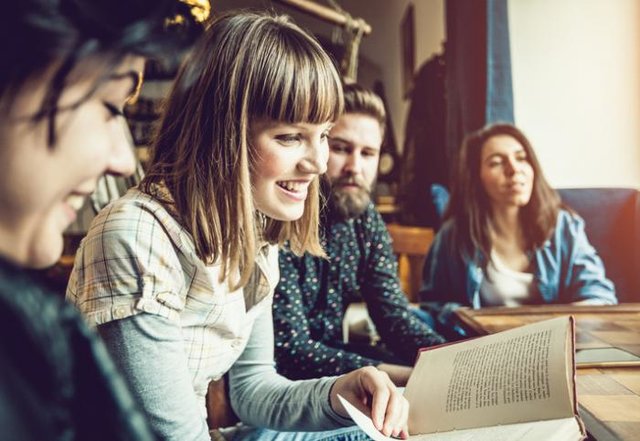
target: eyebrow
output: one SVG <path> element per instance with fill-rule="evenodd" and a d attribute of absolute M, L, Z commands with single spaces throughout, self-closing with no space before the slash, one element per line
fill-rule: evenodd
<path fill-rule="evenodd" d="M 334 141 L 343 142 L 341 143 L 351 144 L 351 141 L 348 140 L 340 137 L 332 136 L 328 136 L 329 140 Z"/>
<path fill-rule="evenodd" d="M 332 141 L 336 141 L 340 143 L 351 145 L 353 145 L 353 142 L 349 140 L 340 137 L 330 136 L 329 135 L 329 140 Z M 375 152 L 381 151 L 382 147 L 381 145 L 379 148 L 367 145 L 361 147 L 362 150 L 366 150 L 377 151 Z"/>
<path fill-rule="evenodd" d="M 501 153 L 492 153 L 492 154 L 486 157 L 485 160 L 486 161 L 487 161 L 495 157 L 499 157 L 506 156 L 509 154 Z M 526 149 L 525 151 L 524 147 L 513 152 L 513 154 L 520 154 L 522 153 L 527 154 Z"/>

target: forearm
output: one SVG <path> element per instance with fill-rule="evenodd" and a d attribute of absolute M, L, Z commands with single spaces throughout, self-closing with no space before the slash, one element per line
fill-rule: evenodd
<path fill-rule="evenodd" d="M 405 293 L 401 290 L 396 260 L 388 233 L 380 218 L 380 225 L 374 229 L 375 233 L 371 241 L 370 254 L 367 258 L 366 271 L 361 277 L 360 284 L 360 291 L 366 303 L 370 314 L 382 339 L 390 350 L 405 363 L 412 364 L 420 348 L 442 343 L 444 339 L 439 335 L 424 321 L 418 318 L 410 306 Z"/>
<path fill-rule="evenodd" d="M 405 363 L 412 364 L 415 360 L 418 351 L 422 348 L 441 344 L 446 340 L 439 334 L 424 320 L 417 316 L 420 311 L 414 312 L 409 304 L 399 304 L 389 303 L 377 306 L 381 310 L 374 320 L 383 342 L 397 356 Z M 391 301 L 390 296 L 386 296 L 385 299 Z M 424 316 L 428 316 L 428 313 L 423 311 Z"/>
<path fill-rule="evenodd" d="M 297 290 L 290 287 L 294 284 L 290 284 L 287 292 L 276 292 L 273 311 L 276 332 L 275 354 L 278 372 L 291 379 L 307 379 L 330 375 L 339 375 L 353 370 L 360 367 L 379 364 L 379 360 L 367 358 L 341 348 L 341 341 L 336 341 L 334 347 L 312 338 L 308 315 L 312 313 L 303 307 L 302 295 L 296 285 Z M 341 326 L 340 322 L 336 323 L 332 319 L 331 324 Z"/>
<path fill-rule="evenodd" d="M 184 349 L 182 337 L 179 326 L 161 317 L 145 313 L 99 326 L 98 330 L 116 363 L 127 379 L 135 396 L 146 412 L 153 428 L 161 438 L 170 441 L 209 441 L 210 438 L 202 406 L 195 395 Z"/>
<path fill-rule="evenodd" d="M 329 393 L 335 378 L 323 378 L 315 380 L 297 381 L 288 380 L 276 373 L 273 361 L 273 327 L 271 314 L 268 310 L 256 320 L 248 343 L 242 355 L 236 362 L 230 372 L 230 392 L 233 409 L 242 421 L 248 424 L 280 430 L 324 430 L 351 424 L 349 420 L 340 417 L 332 409 L 329 402 Z"/>
<path fill-rule="evenodd" d="M 391 351 L 405 363 L 413 364 L 418 350 L 423 347 L 427 347 L 443 343 L 444 339 L 424 320 L 418 317 L 399 286 L 398 275 L 379 270 L 371 271 L 361 291 L 366 302 L 369 313 L 383 342 Z"/>
<path fill-rule="evenodd" d="M 276 358 L 279 372 L 286 377 L 294 380 L 315 378 L 326 376 L 340 375 L 365 366 L 374 366 L 380 363 L 380 360 L 365 357 L 350 351 L 331 347 L 321 342 L 310 339 L 301 339 L 296 337 L 289 341 L 287 347 L 282 346 L 276 347 Z"/>

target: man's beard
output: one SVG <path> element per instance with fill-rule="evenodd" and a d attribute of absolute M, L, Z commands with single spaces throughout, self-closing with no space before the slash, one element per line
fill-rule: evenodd
<path fill-rule="evenodd" d="M 362 178 L 354 176 L 346 176 L 337 178 L 331 182 L 331 202 L 333 206 L 344 219 L 350 219 L 360 216 L 366 209 L 371 199 L 371 191 L 369 186 Z M 346 184 L 357 185 L 358 189 L 345 190 L 342 186 Z"/>

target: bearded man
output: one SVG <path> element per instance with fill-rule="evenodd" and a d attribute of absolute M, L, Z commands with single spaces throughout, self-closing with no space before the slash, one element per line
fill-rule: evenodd
<path fill-rule="evenodd" d="M 363 366 L 373 365 L 386 372 L 397 385 L 403 386 L 408 379 L 419 348 L 445 341 L 414 314 L 401 288 L 397 274 L 397 263 L 385 224 L 371 200 L 371 191 L 376 178 L 386 119 L 383 102 L 374 92 L 357 85 L 345 85 L 344 89 L 345 99 L 345 112 L 336 122 L 329 134 L 329 156 L 327 178 L 330 187 L 328 203 L 322 218 L 323 243 L 328 259 L 306 255 L 299 258 L 285 246 L 279 256 L 281 276 L 274 298 L 275 355 L 278 372 L 292 379 L 303 379 L 342 374 Z M 378 345 L 343 343 L 342 323 L 347 307 L 354 302 L 364 302 L 380 337 Z"/>

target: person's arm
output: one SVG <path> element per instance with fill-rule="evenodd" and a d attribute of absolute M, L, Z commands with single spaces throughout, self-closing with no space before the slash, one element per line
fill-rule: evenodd
<path fill-rule="evenodd" d="M 584 229 L 584 221 L 576 216 L 570 216 L 564 237 L 568 251 L 569 266 L 565 283 L 569 294 L 567 301 L 578 304 L 597 305 L 618 304 L 613 283 L 606 277 L 604 265 L 593 246 L 589 242 Z"/>
<path fill-rule="evenodd" d="M 330 390 L 335 378 L 329 377 L 320 379 L 292 381 L 276 373 L 274 362 L 273 325 L 272 312 L 267 307 L 255 321 L 246 347 L 229 372 L 229 388 L 232 407 L 242 422 L 258 427 L 265 427 L 277 430 L 319 430 L 335 428 L 351 424 L 348 420 L 342 418 L 332 410 L 328 399 Z"/>
<path fill-rule="evenodd" d="M 420 348 L 444 343 L 444 339 L 412 311 L 406 296 L 401 290 L 398 275 L 397 261 L 392 248 L 390 235 L 379 213 L 371 205 L 360 227 L 365 229 L 363 236 L 370 242 L 369 251 L 366 260 L 362 266 L 365 270 L 359 273 L 359 282 L 361 294 L 367 305 L 368 311 L 382 340 L 390 350 L 407 364 L 413 364 Z M 391 373 L 397 373 L 397 369 L 393 369 Z"/>
<path fill-rule="evenodd" d="M 275 353 L 279 372 L 289 378 L 296 379 L 315 378 L 328 375 L 339 375 L 364 366 L 380 364 L 379 360 L 363 357 L 358 354 L 331 347 L 313 338 L 310 331 L 308 312 L 303 296 L 310 296 L 314 298 L 318 293 L 302 292 L 301 281 L 313 270 L 308 267 L 301 269 L 305 258 L 299 258 L 290 251 L 285 249 L 280 251 L 280 281 L 275 291 L 273 312 L 275 332 Z M 321 289 L 320 284 L 316 284 L 317 289 Z"/>
<path fill-rule="evenodd" d="M 233 409 L 243 422 L 255 426 L 287 431 L 296 430 L 325 430 L 353 424 L 337 398 L 339 394 L 367 413 L 371 412 L 377 427 L 388 435 L 406 433 L 406 422 L 408 415 L 408 404 L 385 374 L 372 367 L 365 367 L 339 377 L 326 377 L 318 379 L 291 381 L 277 374 L 273 360 L 273 325 L 271 309 L 267 308 L 255 321 L 247 346 L 229 372 L 231 401 Z"/>
<path fill-rule="evenodd" d="M 186 300 L 185 275 L 170 235 L 156 216 L 162 216 L 163 212 L 144 206 L 144 196 L 139 196 L 134 203 L 124 198 L 109 206 L 98 215 L 77 254 L 76 262 L 67 292 L 67 298 L 77 305 L 89 323 L 95 324 L 110 353 L 131 387 L 133 394 L 149 417 L 151 426 L 163 439 L 179 441 L 202 441 L 209 440 L 203 403 L 198 404 L 184 345 L 184 338 L 180 324 L 180 316 Z"/>
<path fill-rule="evenodd" d="M 419 295 L 421 302 L 421 307 L 431 314 L 436 323 L 436 329 L 449 339 L 458 339 L 467 335 L 456 323 L 454 312 L 461 307 L 470 307 L 465 290 L 468 283 L 468 270 L 458 256 L 454 256 L 451 250 L 451 221 L 443 225 L 436 235 L 427 254 L 423 268 L 422 286 Z"/>
<path fill-rule="evenodd" d="M 160 438 L 169 441 L 210 441 L 207 423 L 193 388 L 191 372 L 188 367 L 183 338 L 179 323 L 152 314 L 142 313 L 137 315 L 98 326 L 98 332 L 103 339 L 112 357 L 127 379 L 134 395 L 145 411 L 152 426 Z"/>

